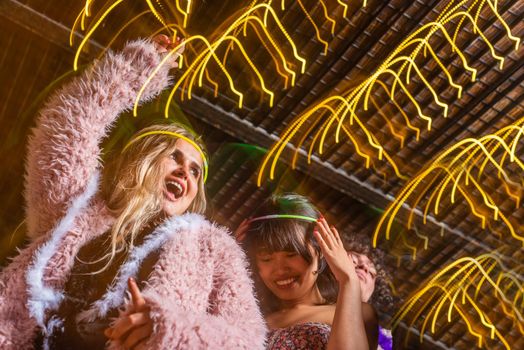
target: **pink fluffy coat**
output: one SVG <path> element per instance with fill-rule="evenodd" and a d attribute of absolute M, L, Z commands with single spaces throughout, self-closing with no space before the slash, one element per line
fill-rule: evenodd
<path fill-rule="evenodd" d="M 122 111 L 131 108 L 138 91 L 161 59 L 150 42 L 143 40 L 130 43 L 119 53 L 109 53 L 79 77 L 73 80 L 52 96 L 39 114 L 37 124 L 29 143 L 26 177 L 27 224 L 33 242 L 23 249 L 0 274 L 0 349 L 32 349 L 34 339 L 39 329 L 28 308 L 29 287 L 26 278 L 28 267 L 34 263 L 34 256 L 51 235 L 70 207 L 73 199 L 83 194 L 90 180 L 100 169 L 100 143 Z M 253 295 L 253 286 L 246 270 L 247 265 L 242 251 L 224 228 L 214 225 L 195 213 L 167 220 L 163 229 L 174 230 L 172 237 L 161 249 L 160 257 L 142 293 L 150 304 L 155 327 L 148 344 L 150 349 L 260 349 L 264 348 L 265 325 Z M 83 210 L 76 213 L 74 221 L 44 268 L 43 283 L 58 290 L 64 286 L 74 262 L 74 258 L 82 245 L 107 231 L 114 221 L 101 198 L 96 195 Z M 142 101 L 150 100 L 169 84 L 168 70 L 166 66 L 157 73 L 145 91 Z M 118 349 L 118 344 L 110 343 L 109 348 Z"/>

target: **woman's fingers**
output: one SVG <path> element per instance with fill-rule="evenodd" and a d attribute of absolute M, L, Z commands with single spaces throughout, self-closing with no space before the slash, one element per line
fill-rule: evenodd
<path fill-rule="evenodd" d="M 108 338 L 112 338 L 113 328 L 106 328 L 104 331 L 104 335 Z"/>
<path fill-rule="evenodd" d="M 107 337 L 122 343 L 125 349 L 129 349 L 133 348 L 151 335 L 153 328 L 152 321 L 149 315 L 149 307 L 146 302 L 141 293 L 136 282 L 133 278 L 129 278 L 128 285 L 132 300 L 133 308 L 135 312 L 119 319 L 113 327 L 105 330 L 104 333 Z"/>
<path fill-rule="evenodd" d="M 152 333 L 152 325 L 150 322 L 142 326 L 134 329 L 129 333 L 129 334 L 123 344 L 124 348 L 129 349 L 135 349 L 138 344 L 143 341 L 150 337 Z"/>
<path fill-rule="evenodd" d="M 152 40 L 158 53 L 163 54 L 161 55 L 169 54 L 170 58 L 169 57 L 169 62 L 172 68 L 178 67 L 178 58 L 183 52 L 185 48 L 185 44 L 183 44 L 183 39 L 178 37 L 176 38 L 174 42 L 167 35 L 163 34 L 158 34 L 153 37 Z"/>
<path fill-rule="evenodd" d="M 120 319 L 117 322 L 114 326 L 110 331 L 106 330 L 105 334 L 108 335 L 112 339 L 118 339 L 134 328 L 142 326 L 150 322 L 150 318 L 148 313 L 144 312 L 140 312 L 138 313 L 134 313 Z"/>
<path fill-rule="evenodd" d="M 321 234 L 324 241 L 329 249 L 334 249 L 335 247 L 335 240 L 329 226 L 324 218 L 320 218 L 317 223 L 317 226 Z"/>
<path fill-rule="evenodd" d="M 323 253 L 326 254 L 328 248 L 323 238 L 321 232 L 320 234 L 319 230 L 315 229 L 313 232 L 316 239 Z"/>
<path fill-rule="evenodd" d="M 155 47 L 159 53 L 164 53 L 168 51 L 168 48 L 171 42 L 168 36 L 164 34 L 159 34 L 152 38 L 152 40 L 155 45 Z"/>
<path fill-rule="evenodd" d="M 236 236 L 236 240 L 239 242 L 242 242 L 245 238 L 245 233 L 241 233 Z"/>
<path fill-rule="evenodd" d="M 183 38 L 179 37 L 177 37 L 174 42 L 170 42 L 170 45 L 167 47 L 171 50 L 172 50 L 178 47 L 177 52 L 177 56 L 181 54 L 185 49 L 185 43 L 183 43 Z"/>
<path fill-rule="evenodd" d="M 247 231 L 249 227 L 249 221 L 248 219 L 244 219 L 235 231 L 234 234 L 235 237 L 238 242 L 242 242 L 244 239 Z"/>
<path fill-rule="evenodd" d="M 330 228 L 333 234 L 333 238 L 334 237 L 336 242 L 340 244 L 342 244 L 342 240 L 341 239 L 338 231 L 335 227 L 331 225 Z"/>
<path fill-rule="evenodd" d="M 145 340 L 141 342 L 134 347 L 133 350 L 148 350 L 148 348 L 146 346 L 146 340 Z"/>
<path fill-rule="evenodd" d="M 131 294 L 132 300 L 133 305 L 136 311 L 144 311 L 147 306 L 147 304 L 140 291 L 136 282 L 133 278 L 129 278 L 128 281 L 128 286 Z"/>

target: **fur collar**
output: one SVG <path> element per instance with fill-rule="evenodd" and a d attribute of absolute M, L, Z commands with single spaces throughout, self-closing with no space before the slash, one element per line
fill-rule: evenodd
<path fill-rule="evenodd" d="M 115 279 L 102 298 L 93 303 L 89 309 L 82 312 L 77 316 L 76 321 L 79 323 L 91 322 L 98 318 L 104 318 L 110 310 L 123 304 L 125 298 L 127 287 L 127 282 L 130 277 L 136 277 L 142 263 L 147 256 L 160 248 L 167 242 L 181 232 L 188 232 L 196 237 L 202 226 L 210 223 L 203 216 L 193 213 L 189 213 L 180 216 L 172 217 L 168 219 L 154 230 L 144 241 L 142 245 L 134 247 L 125 263 L 120 268 Z"/>

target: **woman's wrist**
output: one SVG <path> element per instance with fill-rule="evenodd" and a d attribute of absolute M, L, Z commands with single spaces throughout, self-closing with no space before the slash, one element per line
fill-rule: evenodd
<path fill-rule="evenodd" d="M 339 288 L 340 290 L 344 289 L 350 291 L 348 290 L 358 289 L 360 292 L 360 283 L 357 275 L 356 274 L 348 273 L 340 280 L 338 280 Z"/>

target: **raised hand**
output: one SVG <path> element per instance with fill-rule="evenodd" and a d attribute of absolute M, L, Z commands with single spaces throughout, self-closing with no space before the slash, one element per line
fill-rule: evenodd
<path fill-rule="evenodd" d="M 132 313 L 118 320 L 112 328 L 108 328 L 105 332 L 106 337 L 114 340 L 125 349 L 133 349 L 135 350 L 146 349 L 145 345 L 148 339 L 151 335 L 153 331 L 153 322 L 150 316 L 150 309 L 142 295 L 134 279 L 130 277 L 128 284 L 132 299 Z"/>
<path fill-rule="evenodd" d="M 234 236 L 237 241 L 238 242 L 242 242 L 244 239 L 247 231 L 249 227 L 249 219 L 244 219 L 238 227 L 234 232 Z"/>
<path fill-rule="evenodd" d="M 174 43 L 167 35 L 163 34 L 159 34 L 151 38 L 154 44 L 157 51 L 161 54 L 165 55 L 170 54 L 169 63 L 172 68 L 178 68 L 178 60 L 179 56 L 184 52 L 185 46 L 181 44 L 183 38 L 177 37 Z M 170 52 L 176 48 L 178 48 L 175 52 Z"/>
<path fill-rule="evenodd" d="M 335 227 L 328 225 L 327 221 L 323 218 L 318 220 L 314 233 L 325 259 L 333 274 L 339 283 L 343 283 L 351 281 L 358 281 L 358 279 L 353 262 L 344 248 L 342 241 L 338 232 Z"/>

